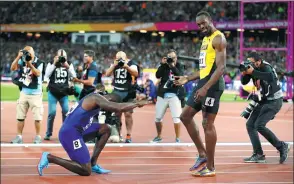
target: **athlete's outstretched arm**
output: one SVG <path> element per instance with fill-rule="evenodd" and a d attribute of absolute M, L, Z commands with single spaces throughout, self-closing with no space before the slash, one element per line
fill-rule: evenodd
<path fill-rule="evenodd" d="M 95 100 L 98 106 L 103 109 L 107 111 L 116 112 L 126 112 L 131 110 L 137 107 L 141 107 L 147 104 L 147 101 L 138 101 L 134 103 L 118 103 L 112 102 L 108 100 L 104 97 L 98 94 L 96 95 L 95 96 Z"/>
<path fill-rule="evenodd" d="M 226 49 L 227 43 L 225 37 L 222 35 L 217 35 L 212 42 L 212 46 L 214 47 L 216 54 L 216 58 L 215 60 L 217 69 L 216 67 L 216 69 L 207 83 L 203 86 L 204 88 L 208 89 L 216 83 L 224 73 L 226 66 Z"/>
<path fill-rule="evenodd" d="M 183 85 L 190 81 L 198 79 L 200 76 L 200 71 L 199 70 L 195 71 L 192 75 L 188 76 L 175 76 L 175 80 L 176 79 L 174 82 L 174 84 L 178 86 Z"/>

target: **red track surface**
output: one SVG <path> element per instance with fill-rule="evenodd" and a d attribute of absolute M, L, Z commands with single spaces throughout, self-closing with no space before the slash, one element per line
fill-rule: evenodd
<path fill-rule="evenodd" d="M 31 147 L 27 148 L 21 147 L 10 148 L 4 147 L 1 148 L 1 183 L 81 183 L 126 183 L 221 183 L 234 183 L 239 182 L 266 183 L 270 182 L 281 183 L 293 183 L 293 152 L 292 148 L 289 157 L 286 163 L 282 165 L 278 164 L 279 155 L 272 146 L 263 146 L 267 159 L 267 164 L 244 164 L 242 161 L 243 157 L 251 155 L 252 150 L 251 146 L 217 146 L 215 159 L 217 176 L 212 178 L 194 178 L 189 172 L 189 167 L 192 165 L 197 154 L 196 148 L 180 146 L 182 147 L 108 147 L 104 149 L 98 161 L 104 168 L 112 170 L 112 173 L 108 175 L 93 175 L 89 177 L 84 177 L 76 176 L 70 172 L 58 166 L 51 164 L 49 168 L 44 170 L 45 175 L 41 177 L 37 175 L 36 165 L 43 151 L 49 151 L 53 154 L 66 158 L 67 156 L 61 147 L 50 148 L 42 147 Z M 240 113 L 248 103 L 221 103 L 220 111 L 215 123 L 218 134 L 218 143 L 229 142 L 250 142 L 246 131 L 245 120 L 239 117 Z M 140 109 L 136 109 L 134 115 L 133 142 L 142 143 L 146 143 L 155 137 L 154 114 L 154 106 L 149 106 Z M 293 104 L 284 104 L 283 108 L 276 118 L 267 125 L 272 129 L 281 140 L 293 142 L 293 108 L 288 109 Z M 1 139 L 2 143 L 8 143 L 15 135 L 16 130 L 15 111 L 16 103 L 5 103 L 3 102 L 1 106 Z M 174 131 L 171 118 L 168 111 L 163 122 L 165 122 L 163 132 L 164 142 L 174 142 Z M 34 129 L 31 112 L 29 112 L 23 135 L 25 143 L 31 143 L 35 134 Z M 61 124 L 60 108 L 58 107 L 54 130 L 54 140 L 50 142 L 57 142 L 57 134 Z M 181 138 L 182 142 L 192 142 L 183 126 Z M 45 102 L 44 119 L 42 129 L 43 135 L 46 133 L 47 107 Z M 200 126 L 201 114 L 194 118 Z M 201 127 L 201 136 L 204 138 Z M 261 141 L 265 141 L 262 137 Z"/>

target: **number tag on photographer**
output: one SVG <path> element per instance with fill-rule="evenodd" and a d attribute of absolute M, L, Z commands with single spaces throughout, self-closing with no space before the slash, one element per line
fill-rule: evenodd
<path fill-rule="evenodd" d="M 29 86 L 30 82 L 31 84 L 31 78 L 30 80 L 29 76 L 26 76 L 26 77 L 23 83 L 24 85 Z"/>
<path fill-rule="evenodd" d="M 206 66 L 206 52 L 200 52 L 199 61 L 199 67 L 201 68 L 205 68 Z"/>

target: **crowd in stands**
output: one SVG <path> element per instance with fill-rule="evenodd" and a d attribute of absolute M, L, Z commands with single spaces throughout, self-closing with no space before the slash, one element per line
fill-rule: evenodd
<path fill-rule="evenodd" d="M 96 54 L 96 60 L 99 64 L 102 71 L 108 68 L 113 61 L 115 54 L 118 50 L 122 50 L 126 52 L 130 58 L 134 59 L 140 64 L 142 68 L 157 68 L 161 59 L 169 49 L 176 49 L 179 55 L 183 55 L 195 57 L 199 57 L 199 48 L 202 41 L 195 39 L 190 39 L 187 37 L 179 37 L 172 40 L 172 42 L 148 42 L 143 38 L 137 41 L 129 40 L 130 41 L 124 40 L 120 44 L 100 45 L 89 45 L 73 44 L 67 41 L 54 41 L 50 40 L 30 41 L 6 41 L 2 38 L 1 55 L 1 73 L 10 74 L 10 65 L 16 56 L 18 49 L 22 48 L 26 45 L 31 45 L 35 50 L 37 56 L 48 62 L 52 60 L 58 49 L 63 48 L 68 52 L 69 60 L 73 63 L 75 67 L 82 64 L 83 58 L 83 51 L 87 49 L 95 50 Z M 269 52 L 263 52 L 264 58 L 267 61 L 271 63 L 277 68 L 285 68 L 286 52 L 280 51 L 271 51 Z M 231 39 L 228 39 L 227 52 L 227 63 L 233 63 L 238 64 L 239 62 L 238 38 Z M 185 63 L 187 73 L 191 73 L 196 66 L 193 62 L 186 62 Z M 267 42 L 256 42 L 253 46 L 258 47 L 261 45 L 272 45 L 272 40 Z M 246 42 L 250 43 L 250 38 L 245 38 Z M 244 52 L 245 57 L 248 52 Z M 277 47 L 280 45 L 274 45 Z"/>
<path fill-rule="evenodd" d="M 219 21 L 239 20 L 240 1 L 225 1 L 221 2 L 211 1 L 191 1 L 184 2 L 180 1 L 176 2 L 152 1 L 118 1 L 114 2 L 108 1 L 52 1 L 43 2 L 39 1 L 10 1 L 8 2 L 0 2 L 0 17 L 1 23 L 65 23 L 94 22 L 151 22 L 174 21 L 195 21 L 195 16 L 199 11 L 204 10 L 210 11 L 214 21 Z M 287 3 L 275 2 L 271 2 L 269 3 L 249 3 L 244 5 L 244 20 L 287 20 Z"/>

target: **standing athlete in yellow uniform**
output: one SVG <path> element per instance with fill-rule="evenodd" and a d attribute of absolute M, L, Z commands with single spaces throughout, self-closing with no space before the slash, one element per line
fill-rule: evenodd
<path fill-rule="evenodd" d="M 217 141 L 217 136 L 214 124 L 215 119 L 219 108 L 220 98 L 224 90 L 225 86 L 223 75 L 226 65 L 226 39 L 222 33 L 214 27 L 210 14 L 208 12 L 200 11 L 196 17 L 196 22 L 202 32 L 205 36 L 202 42 L 199 59 L 199 70 L 190 76 L 180 76 L 175 82 L 176 85 L 182 85 L 192 80 L 200 78 L 198 84 L 193 91 L 193 95 L 190 96 L 185 107 L 184 108 L 180 118 L 197 148 L 199 153 L 194 166 L 190 168 L 190 170 L 194 176 L 215 176 L 214 158 L 216 141 Z M 193 118 L 198 111 L 202 110 L 203 119 L 202 124 L 205 134 L 206 150 L 200 136 L 198 128 L 193 119 Z"/>

